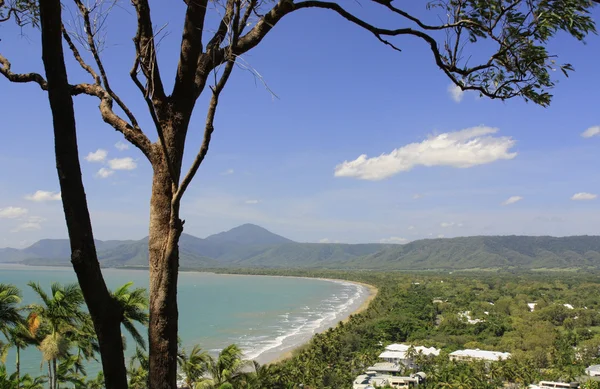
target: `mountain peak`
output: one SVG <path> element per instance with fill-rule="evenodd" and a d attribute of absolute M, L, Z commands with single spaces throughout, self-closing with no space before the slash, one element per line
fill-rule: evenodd
<path fill-rule="evenodd" d="M 245 245 L 270 245 L 288 243 L 294 242 L 293 241 L 279 235 L 273 233 L 262 227 L 253 224 L 247 223 L 220 233 L 208 236 L 205 240 L 214 243 L 229 243 Z"/>

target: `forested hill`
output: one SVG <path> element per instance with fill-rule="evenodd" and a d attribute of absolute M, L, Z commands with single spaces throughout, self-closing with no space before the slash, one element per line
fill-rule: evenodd
<path fill-rule="evenodd" d="M 182 267 L 191 268 L 255 267 L 274 268 L 309 268 L 426 270 L 431 269 L 540 268 L 600 268 L 600 236 L 548 237 L 512 236 L 483 236 L 419 240 L 404 245 L 370 244 L 298 243 L 251 224 L 246 224 L 203 239 L 186 234 L 182 235 L 180 250 Z M 67 240 L 42 240 L 25 249 L 0 249 L 0 262 L 20 263 L 32 265 L 68 265 L 69 245 Z M 96 241 L 101 263 L 106 267 L 147 266 L 147 238 L 136 241 Z"/>

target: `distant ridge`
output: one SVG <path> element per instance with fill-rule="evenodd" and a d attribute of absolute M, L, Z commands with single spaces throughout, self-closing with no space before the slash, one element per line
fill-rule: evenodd
<path fill-rule="evenodd" d="M 569 268 L 600 269 L 600 236 L 551 237 L 547 236 L 481 236 L 419 240 L 402 245 L 386 244 L 352 244 L 298 243 L 253 224 L 245 224 L 227 231 L 211 235 L 204 239 L 183 233 L 180 243 L 180 266 L 190 268 L 255 267 L 264 268 L 318 268 L 395 270 L 520 268 L 525 269 L 543 268 L 552 269 Z M 69 242 L 65 239 L 43 239 L 24 249 L 0 249 L 0 263 L 20 263 L 32 265 L 68 265 L 70 256 Z M 101 265 L 105 267 L 145 267 L 148 263 L 147 238 L 135 241 L 96 241 Z"/>

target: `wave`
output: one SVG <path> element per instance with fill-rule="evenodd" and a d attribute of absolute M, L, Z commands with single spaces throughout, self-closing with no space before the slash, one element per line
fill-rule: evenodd
<path fill-rule="evenodd" d="M 315 307 L 304 306 L 297 312 L 288 312 L 278 315 L 278 325 L 268 327 L 276 330 L 270 335 L 243 337 L 237 340 L 244 353 L 245 359 L 255 359 L 267 352 L 274 352 L 294 347 L 302 343 L 317 333 L 335 325 L 350 313 L 349 309 L 367 293 L 367 289 L 363 286 L 348 282 L 337 280 L 333 281 L 343 286 L 342 290 L 323 300 Z"/>

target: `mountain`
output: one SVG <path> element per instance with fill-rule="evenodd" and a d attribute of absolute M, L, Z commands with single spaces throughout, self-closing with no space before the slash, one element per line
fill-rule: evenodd
<path fill-rule="evenodd" d="M 232 243 L 242 245 L 275 245 L 287 243 L 292 243 L 293 241 L 284 237 L 275 234 L 259 226 L 251 224 L 244 224 L 227 231 L 212 235 L 204 240 L 214 244 L 223 244 Z"/>
<path fill-rule="evenodd" d="M 512 236 L 476 236 L 447 239 L 435 239 L 415 241 L 404 245 L 391 245 L 381 251 L 345 263 L 346 267 L 377 269 L 463 269 L 486 268 L 584 268 L 589 267 L 600 268 L 600 237 L 594 236 L 550 237 Z"/>
<path fill-rule="evenodd" d="M 187 268 L 255 267 L 268 268 L 326 268 L 349 269 L 401 270 L 502 268 L 591 268 L 600 269 L 600 236 L 547 237 L 515 236 L 479 236 L 444 239 L 419 240 L 402 245 L 384 244 L 344 244 L 298 243 L 253 224 L 247 224 L 202 239 L 183 233 L 180 242 L 180 266 Z M 69 265 L 70 249 L 68 240 L 54 240 L 44 239 L 22 250 L 12 249 L 0 249 L 0 262 L 14 262 L 35 265 Z M 148 238 L 135 241 L 96 241 L 99 259 L 103 267 L 144 267 L 148 265 Z"/>

